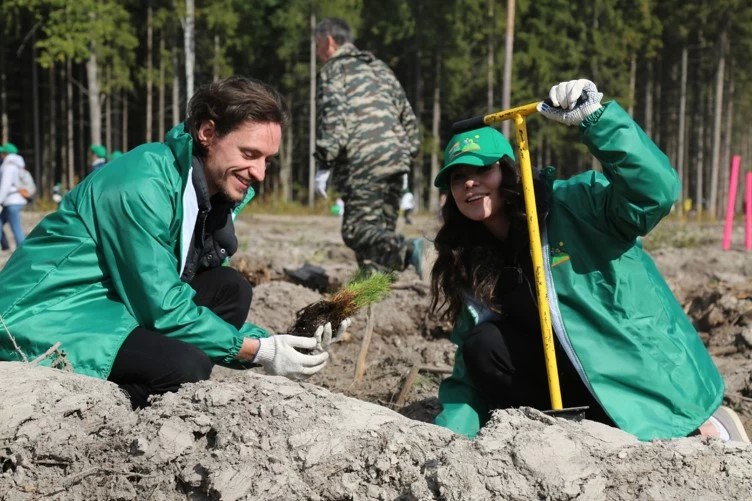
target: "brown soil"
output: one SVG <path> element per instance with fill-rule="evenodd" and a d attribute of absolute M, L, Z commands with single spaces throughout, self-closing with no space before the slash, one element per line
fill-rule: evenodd
<path fill-rule="evenodd" d="M 428 423 L 438 411 L 437 386 L 453 363 L 454 349 L 448 338 L 449 325 L 430 314 L 428 285 L 410 270 L 401 273 L 390 296 L 373 307 L 374 328 L 362 381 L 354 382 L 355 364 L 361 351 L 366 322 L 364 310 L 354 317 L 349 340 L 332 345 L 330 362 L 322 372 L 304 383 L 264 375 L 257 369 L 245 372 L 216 368 L 210 380 L 158 399 L 151 408 L 132 413 L 124 396 L 110 383 L 24 364 L 0 363 L 0 475 L 0 499 L 286 499 L 749 499 L 752 479 L 752 447 L 699 437 L 642 444 L 623 432 L 588 421 L 579 424 L 550 418 L 530 409 L 501 411 L 474 442 Z M 720 247 L 721 226 L 666 221 L 644 241 L 710 350 L 726 382 L 726 403 L 737 410 L 748 429 L 752 432 L 752 252 L 743 250 L 741 227 L 736 230 L 733 249 L 724 252 Z M 335 290 L 355 273 L 355 256 L 342 244 L 337 217 L 250 215 L 237 223 L 242 249 L 232 262 L 256 284 L 249 320 L 277 333 L 293 324 L 296 311 L 327 296 L 286 280 L 284 271 L 310 263 L 323 267 Z M 432 236 L 437 224 L 432 217 L 418 216 L 414 225 L 401 228 L 408 236 Z M 40 215 L 24 213 L 29 228 Z M 0 267 L 8 258 L 0 253 Z"/>
<path fill-rule="evenodd" d="M 682 223 L 668 220 L 644 240 L 659 268 L 695 325 L 725 377 L 726 387 L 726 403 L 738 410 L 746 427 L 752 432 L 752 272 L 752 251 L 744 251 L 742 228 L 738 224 L 730 251 L 723 251 L 720 244 L 722 232 L 721 224 Z M 440 321 L 429 312 L 430 295 L 427 281 L 422 281 L 409 269 L 399 275 L 392 294 L 384 301 L 374 306 L 375 328 L 368 352 L 366 377 L 359 384 L 353 384 L 354 364 L 361 349 L 362 334 L 365 330 L 365 311 L 356 316 L 350 331 L 353 335 L 351 342 L 332 345 L 332 359 L 326 370 L 313 378 L 311 382 L 346 395 L 390 407 L 409 417 L 430 421 L 439 408 L 435 398 L 438 384 L 444 376 L 439 369 L 452 367 L 455 347 L 448 339 L 450 324 Z M 250 315 L 251 320 L 279 333 L 288 327 L 296 310 L 323 297 L 314 291 L 285 282 L 280 266 L 293 269 L 307 261 L 323 267 L 329 274 L 335 289 L 356 271 L 354 254 L 342 244 L 338 229 L 338 219 L 327 217 L 301 217 L 255 216 L 246 222 L 253 227 L 271 225 L 278 231 L 284 224 L 291 247 L 286 261 L 284 247 L 279 240 L 267 252 L 263 242 L 254 245 L 253 254 L 242 254 L 246 263 L 255 263 L 255 267 L 274 270 L 257 288 Z M 428 216 L 417 217 L 414 226 L 403 226 L 399 229 L 409 236 L 432 236 L 438 223 Z M 411 368 L 420 368 L 403 407 L 394 406 Z M 296 242 L 305 241 L 306 254 Z"/>

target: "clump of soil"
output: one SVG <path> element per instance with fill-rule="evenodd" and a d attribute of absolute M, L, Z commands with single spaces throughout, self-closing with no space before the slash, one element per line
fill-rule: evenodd
<path fill-rule="evenodd" d="M 557 500 L 748 499 L 752 472 L 752 447 L 696 437 L 643 444 L 620 430 L 587 420 L 579 423 L 553 418 L 528 408 L 497 411 L 476 440 L 471 441 L 444 428 L 406 418 L 382 406 L 338 395 L 316 385 L 238 371 L 222 379 L 184 385 L 179 391 L 156 398 L 151 407 L 132 412 L 126 397 L 113 383 L 22 363 L 0 363 L 3 403 L 0 407 L 0 498 L 11 500 L 39 499 L 66 500 L 108 499 L 127 500 L 340 500 L 345 499 L 384 500 L 540 499 Z"/>

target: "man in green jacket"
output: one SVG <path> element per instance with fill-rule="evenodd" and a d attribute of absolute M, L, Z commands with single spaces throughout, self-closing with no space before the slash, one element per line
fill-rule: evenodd
<path fill-rule="evenodd" d="M 546 169 L 535 190 L 541 225 L 543 262 L 552 324 L 564 407 L 589 406 L 587 417 L 622 429 L 644 440 L 682 437 L 694 433 L 749 442 L 737 414 L 722 405 L 724 383 L 702 341 L 640 242 L 669 212 L 679 193 L 679 179 L 667 157 L 615 101 L 600 105 L 602 95 L 592 81 L 581 79 L 555 85 L 538 110 L 547 118 L 579 128 L 583 142 L 603 167 L 603 172 L 589 171 L 555 182 L 553 168 Z M 435 239 L 438 256 L 432 272 L 433 308 L 441 304 L 455 325 L 450 339 L 457 345 L 453 374 L 439 385 L 439 400 L 444 408 L 434 422 L 473 438 L 496 408 L 528 406 L 542 410 L 551 409 L 525 213 L 513 151 L 507 139 L 490 126 L 455 135 L 446 146 L 444 166 L 435 179 L 435 185 L 450 191 L 441 213 L 444 222 Z"/>
<path fill-rule="evenodd" d="M 417 119 L 401 85 L 390 68 L 371 53 L 354 47 L 351 29 L 346 22 L 337 18 L 329 18 L 320 22 L 315 29 L 317 56 L 324 64 L 319 73 L 317 88 L 317 131 L 315 156 L 320 170 L 329 170 L 331 179 L 345 204 L 341 231 L 344 243 L 355 252 L 360 267 L 367 270 L 388 271 L 402 271 L 412 264 L 422 276 L 422 241 L 409 239 L 396 231 L 404 175 L 409 172 L 420 145 Z"/>
<path fill-rule="evenodd" d="M 238 248 L 233 219 L 255 194 L 251 183 L 263 181 L 268 163 L 278 154 L 282 130 L 289 116 L 280 95 L 268 85 L 249 78 L 233 77 L 204 86 L 190 100 L 187 120 L 170 131 L 164 143 L 143 144 L 113 162 L 113 168 L 97 170 L 65 196 L 57 211 L 42 219 L 0 272 L 0 313 L 8 330 L 0 335 L 0 361 L 30 360 L 43 354 L 57 341 L 75 372 L 115 382 L 127 391 L 135 407 L 147 405 L 149 395 L 175 391 L 182 383 L 208 379 L 214 363 L 239 368 L 261 363 L 268 373 L 296 378 L 310 376 L 323 368 L 329 356 L 316 339 L 284 335 L 270 336 L 265 330 L 246 321 L 252 296 L 251 286 L 237 271 L 222 265 Z M 319 328 L 319 335 L 330 334 L 331 326 Z M 315 350 L 303 355 L 294 348 Z"/>

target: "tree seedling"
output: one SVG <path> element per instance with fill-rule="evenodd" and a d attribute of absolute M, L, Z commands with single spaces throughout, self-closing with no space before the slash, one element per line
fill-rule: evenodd
<path fill-rule="evenodd" d="M 367 273 L 359 272 L 343 287 L 329 298 L 320 300 L 305 307 L 297 312 L 295 322 L 288 333 L 300 336 L 312 337 L 318 327 L 330 322 L 335 331 L 343 320 L 353 316 L 360 310 L 369 305 L 380 301 L 387 296 L 396 278 L 393 273 Z"/>

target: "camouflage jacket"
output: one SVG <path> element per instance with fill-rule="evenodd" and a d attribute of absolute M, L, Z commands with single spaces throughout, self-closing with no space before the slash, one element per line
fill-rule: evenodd
<path fill-rule="evenodd" d="M 409 172 L 413 158 L 417 155 L 420 143 L 416 117 L 401 85 L 390 68 L 370 52 L 360 51 L 353 45 L 348 43 L 339 48 L 320 70 L 317 88 L 317 135 L 315 156 L 319 163 L 319 168 L 332 168 L 332 181 L 336 189 L 342 191 L 349 185 L 349 179 L 381 179 L 396 174 Z"/>

